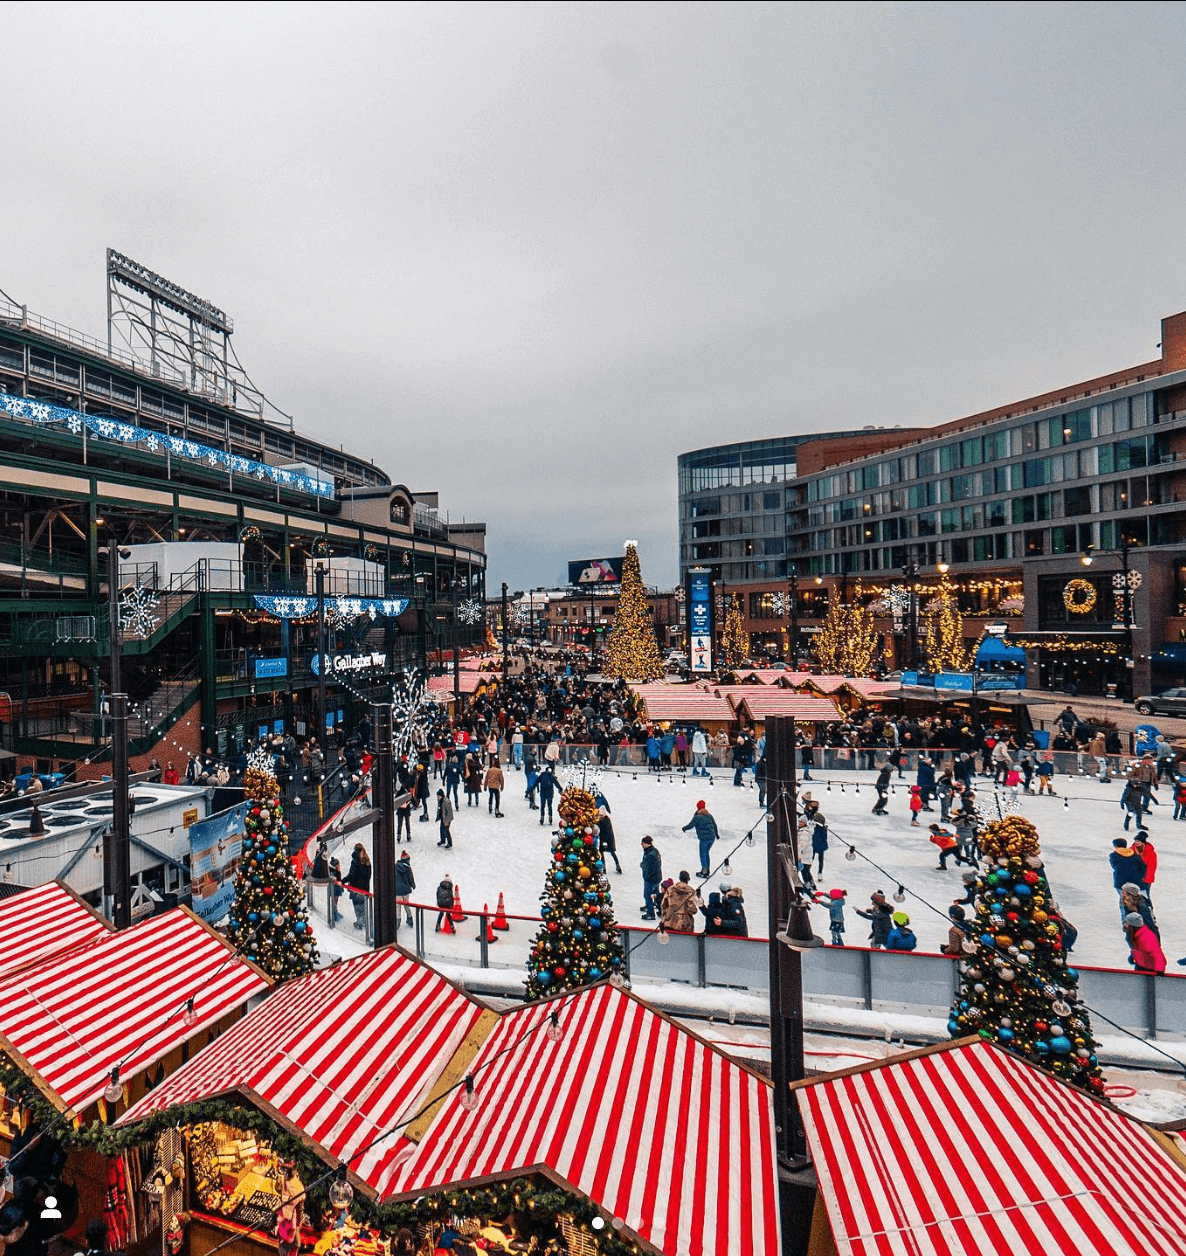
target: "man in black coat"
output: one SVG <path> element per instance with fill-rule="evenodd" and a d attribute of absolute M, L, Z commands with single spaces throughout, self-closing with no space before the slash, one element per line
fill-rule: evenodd
<path fill-rule="evenodd" d="M 395 889 L 397 905 L 397 922 L 398 920 L 398 905 L 402 904 L 405 910 L 407 926 L 412 926 L 414 922 L 410 904 L 410 897 L 416 886 L 409 852 L 405 850 L 397 861 L 395 867 Z"/>

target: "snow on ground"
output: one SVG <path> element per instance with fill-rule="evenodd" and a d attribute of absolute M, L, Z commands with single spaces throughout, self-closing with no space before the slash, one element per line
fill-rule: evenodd
<path fill-rule="evenodd" d="M 640 838 L 649 832 L 662 856 L 664 877 L 698 869 L 697 842 L 681 830 L 702 797 L 716 818 L 723 838 L 714 848 L 714 872 L 704 894 L 724 880 L 743 888 L 751 936 L 767 935 L 764 826 L 759 826 L 755 845 L 732 849 L 763 816 L 754 789 L 732 787 L 732 772 L 716 771 L 711 787 L 705 779 L 610 769 L 601 782 L 611 806 L 622 873 L 609 872 L 618 922 L 639 926 L 642 900 Z M 877 888 L 892 894 L 899 879 L 909 894 L 901 908 L 909 913 L 922 951 L 936 951 L 947 936 L 946 907 L 963 892 L 957 864 L 941 872 L 925 827 L 910 829 L 907 807 L 909 776 L 897 784 L 886 817 L 871 816 L 873 772 L 837 774 L 806 783 L 828 817 L 832 839 L 820 887 L 841 886 L 849 891 L 846 940 L 859 946 L 866 943 L 865 922 L 854 914 Z M 1039 826 L 1049 878 L 1063 910 L 1080 931 L 1073 957 L 1078 963 L 1123 968 L 1127 958 L 1108 861 L 1112 838 L 1123 834 L 1119 781 L 1058 777 L 1059 798 L 1020 796 L 1020 811 Z M 432 906 L 437 883 L 447 873 L 456 881 L 467 913 L 495 904 L 502 891 L 508 913 L 537 916 L 552 835 L 523 799 L 523 774 L 508 769 L 503 820 L 488 814 L 485 796 L 480 807 L 466 807 L 464 793 L 453 827 L 453 850 L 438 848 L 436 823 L 412 821 L 412 861 L 417 883 L 415 901 Z M 1186 823 L 1174 824 L 1167 787 L 1150 820 L 1150 836 L 1160 855 L 1154 898 L 1170 965 L 1186 951 L 1186 923 L 1170 905 L 1186 901 Z M 432 933 L 435 916 L 429 918 L 426 941 L 429 955 L 446 960 L 476 956 L 476 923 L 471 916 L 452 938 Z M 520 968 L 535 927 L 530 921 L 515 921 L 491 948 L 491 964 Z M 342 949 L 354 954 L 349 901 L 343 897 Z M 886 871 L 883 875 L 861 857 L 851 863 L 843 857 L 847 841 Z M 981 779 L 980 802 L 986 814 L 994 814 L 991 782 Z M 822 911 L 812 915 L 816 932 L 827 936 L 827 917 Z M 344 868 L 356 837 L 350 836 L 340 849 Z M 336 954 L 337 941 L 322 937 L 324 951 Z M 727 853 L 732 867 L 728 876 L 718 868 Z M 327 932 L 322 915 L 318 935 Z"/>

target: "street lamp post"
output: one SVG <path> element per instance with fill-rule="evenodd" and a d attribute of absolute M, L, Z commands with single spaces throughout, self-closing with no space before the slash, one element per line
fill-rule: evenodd
<path fill-rule="evenodd" d="M 1120 589 L 1125 643 L 1125 680 L 1123 696 L 1131 699 L 1133 695 L 1133 671 L 1135 667 L 1135 661 L 1133 657 L 1134 608 L 1133 601 L 1133 589 L 1130 579 L 1129 555 L 1130 545 L 1127 536 L 1121 534 L 1119 550 L 1122 584 Z M 1095 554 L 1090 546 L 1079 561 L 1086 567 L 1090 567 L 1094 561 Z"/>
<path fill-rule="evenodd" d="M 317 603 L 317 647 L 319 656 L 318 679 L 318 718 L 317 736 L 324 741 L 326 736 L 327 703 L 326 674 L 329 664 L 326 648 L 325 627 L 325 570 L 323 561 L 315 558 L 314 575 Z"/>
<path fill-rule="evenodd" d="M 122 642 L 119 609 L 119 560 L 130 556 L 130 551 L 119 547 L 113 535 L 105 551 L 108 561 L 108 597 L 113 805 L 112 821 L 103 838 L 103 882 L 104 910 L 118 930 L 131 925 L 130 829 L 128 739 L 128 696 L 122 690 Z"/>
<path fill-rule="evenodd" d="M 790 570 L 789 589 L 791 626 L 790 653 L 792 669 L 797 665 L 798 649 L 798 581 L 797 567 L 792 565 Z"/>
<path fill-rule="evenodd" d="M 909 637 L 907 665 L 911 668 L 917 668 L 918 640 L 918 617 L 917 578 L 919 571 L 919 566 L 916 560 L 912 558 L 902 567 L 903 575 L 907 582 L 909 602 L 908 611 L 908 629 Z"/>

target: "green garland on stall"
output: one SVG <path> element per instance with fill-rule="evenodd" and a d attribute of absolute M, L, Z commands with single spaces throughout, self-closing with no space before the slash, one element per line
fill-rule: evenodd
<path fill-rule="evenodd" d="M 22 1070 L 5 1057 L 0 1057 L 0 1084 L 14 1101 L 29 1109 L 45 1127 L 57 1124 L 54 1132 L 64 1146 L 88 1146 L 105 1156 L 113 1156 L 153 1141 L 163 1129 L 217 1122 L 264 1137 L 281 1157 L 293 1162 L 301 1182 L 308 1184 L 325 1175 L 330 1167 L 308 1144 L 256 1109 L 218 1098 L 168 1107 L 131 1126 L 114 1127 L 98 1121 L 76 1129 L 71 1122 L 60 1122 L 61 1113 L 37 1089 Z M 590 1230 L 590 1238 L 604 1256 L 635 1256 L 639 1247 L 621 1236 L 607 1224 L 603 1231 L 592 1230 L 592 1218 L 606 1214 L 580 1197 L 546 1183 L 538 1186 L 530 1179 L 516 1179 L 476 1188 L 445 1190 L 410 1201 L 380 1204 L 357 1192 L 350 1210 L 353 1218 L 389 1234 L 402 1227 L 443 1220 L 455 1214 L 494 1217 L 525 1211 L 546 1224 L 555 1221 L 553 1238 L 561 1238 L 559 1219 L 563 1214 Z M 305 1204 L 310 1217 L 323 1216 L 329 1212 L 328 1180 L 306 1191 Z"/>

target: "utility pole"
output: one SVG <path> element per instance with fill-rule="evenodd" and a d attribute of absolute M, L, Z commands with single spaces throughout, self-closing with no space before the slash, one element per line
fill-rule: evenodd
<path fill-rule="evenodd" d="M 798 581 L 797 568 L 792 564 L 790 575 L 789 588 L 790 603 L 791 629 L 790 651 L 792 670 L 794 670 L 797 663 L 798 651 Z"/>
<path fill-rule="evenodd" d="M 395 896 L 395 831 L 393 709 L 391 705 L 376 702 L 371 709 L 375 754 L 372 782 L 372 795 L 377 815 L 373 828 L 374 895 L 374 946 L 378 948 L 396 940 L 398 927 L 398 908 Z"/>
<path fill-rule="evenodd" d="M 129 771 L 128 748 L 128 697 L 122 690 L 121 654 L 122 642 L 119 609 L 119 570 L 120 550 L 113 534 L 107 547 L 108 569 L 108 595 L 113 806 L 112 822 L 103 839 L 103 876 L 104 912 L 118 929 L 128 928 L 131 921 Z"/>
<path fill-rule="evenodd" d="M 314 577 L 318 608 L 317 628 L 319 661 L 318 678 L 318 723 L 316 734 L 320 744 L 326 740 L 327 702 L 326 691 L 326 673 L 330 665 L 325 638 L 325 569 L 323 560 L 315 559 Z"/>
<path fill-rule="evenodd" d="M 769 937 L 771 1052 L 783 1256 L 805 1256 L 818 1182 L 809 1156 L 803 1123 L 791 1085 L 805 1077 L 803 993 L 801 952 L 823 944 L 812 932 L 798 865 L 799 861 L 795 723 L 792 717 L 770 717 L 766 723 L 768 774 L 767 874 L 769 887 Z"/>
<path fill-rule="evenodd" d="M 459 654 L 460 648 L 460 633 L 458 625 L 458 588 L 457 581 L 455 576 L 451 586 L 452 594 L 452 637 L 453 669 L 453 691 L 455 696 L 456 710 L 459 715 L 461 709 L 460 674 Z"/>
<path fill-rule="evenodd" d="M 502 643 L 502 679 L 505 687 L 508 677 L 508 638 L 509 634 L 508 619 L 508 584 L 504 581 L 501 586 Z"/>

